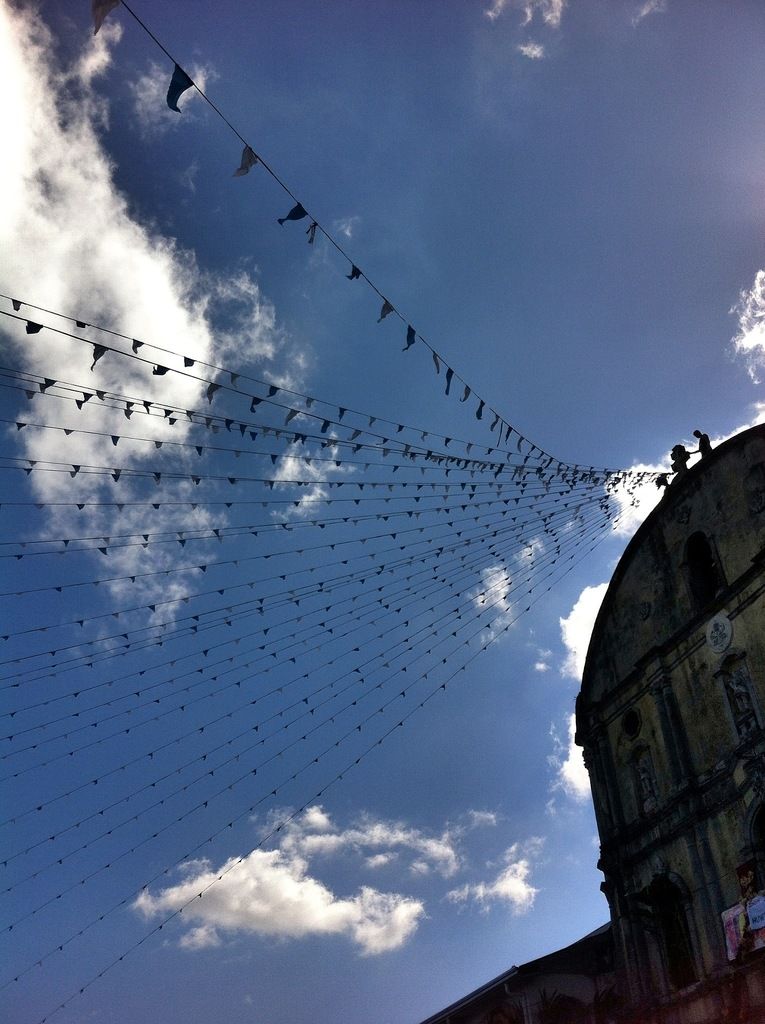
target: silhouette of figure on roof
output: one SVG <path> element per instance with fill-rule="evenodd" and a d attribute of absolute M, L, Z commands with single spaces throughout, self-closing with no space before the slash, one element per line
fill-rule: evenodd
<path fill-rule="evenodd" d="M 708 435 L 698 430 L 694 430 L 692 435 L 698 439 L 698 452 L 703 458 L 711 453 L 712 449 L 711 443 Z"/>
<path fill-rule="evenodd" d="M 671 468 L 673 472 L 679 475 L 683 473 L 687 470 L 687 464 L 690 458 L 690 454 L 683 444 L 676 444 L 671 451 Z"/>

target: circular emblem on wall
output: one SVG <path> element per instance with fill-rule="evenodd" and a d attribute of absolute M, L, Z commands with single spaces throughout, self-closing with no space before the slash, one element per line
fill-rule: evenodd
<path fill-rule="evenodd" d="M 709 622 L 706 629 L 706 641 L 713 651 L 718 654 L 724 653 L 731 645 L 733 633 L 733 627 L 727 615 L 721 613 L 713 617 Z"/>

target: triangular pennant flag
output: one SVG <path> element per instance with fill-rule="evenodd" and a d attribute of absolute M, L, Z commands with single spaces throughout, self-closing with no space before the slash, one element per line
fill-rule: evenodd
<path fill-rule="evenodd" d="M 133 339 L 132 344 L 132 350 L 134 354 L 138 353 L 139 348 L 143 347 L 144 343 L 136 339 Z"/>
<path fill-rule="evenodd" d="M 207 387 L 206 396 L 209 404 L 212 402 L 213 395 L 220 389 L 221 385 L 214 383 L 212 383 Z"/>
<path fill-rule="evenodd" d="M 87 328 L 88 324 L 86 322 L 78 320 L 75 320 L 75 323 L 78 328 L 83 329 Z"/>
<path fill-rule="evenodd" d="M 246 175 L 258 162 L 258 157 L 248 145 L 245 145 L 242 155 L 240 165 L 233 175 L 237 177 Z"/>
<path fill-rule="evenodd" d="M 94 344 L 93 349 L 93 360 L 90 369 L 92 371 L 99 360 L 104 356 L 107 351 L 106 346 L 99 344 Z"/>
<path fill-rule="evenodd" d="M 20 310 L 21 304 L 20 300 L 15 299 L 11 299 L 13 309 L 17 312 Z"/>
<path fill-rule="evenodd" d="M 407 329 L 406 342 L 406 347 L 401 351 L 406 351 L 410 348 L 415 344 L 416 337 L 416 333 L 414 328 L 410 324 Z"/>
<path fill-rule="evenodd" d="M 471 391 L 470 387 L 467 385 L 465 385 L 463 396 L 459 401 L 464 403 L 470 397 Z"/>
<path fill-rule="evenodd" d="M 481 420 L 483 415 L 483 412 L 485 404 L 483 400 L 479 400 L 479 405 L 476 411 L 475 416 L 476 414 L 476 419 Z"/>
<path fill-rule="evenodd" d="M 43 325 L 32 321 L 26 321 L 26 333 L 29 335 L 38 334 L 42 329 Z"/>
<path fill-rule="evenodd" d="M 314 244 L 315 240 L 315 236 L 318 225 L 316 221 L 313 221 L 307 230 L 306 233 L 308 237 L 308 244 Z"/>
<path fill-rule="evenodd" d="M 167 104 L 170 109 L 176 112 L 181 112 L 176 103 L 183 92 L 194 86 L 194 83 L 185 71 L 176 63 L 174 69 L 167 95 Z"/>
<path fill-rule="evenodd" d="M 193 366 L 195 362 L 195 360 L 191 358 L 186 356 L 185 358 L 184 356 L 184 367 L 188 368 L 189 367 Z"/>
<path fill-rule="evenodd" d="M 451 367 L 447 367 L 446 374 L 446 383 L 445 394 L 448 396 L 450 393 L 450 389 L 454 371 Z"/>
<path fill-rule="evenodd" d="M 438 354 L 434 351 L 432 351 L 432 356 L 437 375 L 440 374 L 440 362 Z"/>
<path fill-rule="evenodd" d="M 119 5 L 120 0 L 92 0 L 92 13 L 94 24 L 94 35 L 97 34 L 105 19 L 111 11 Z"/>
<path fill-rule="evenodd" d="M 392 312 L 394 311 L 394 306 L 386 299 L 384 299 L 380 315 L 377 322 L 379 323 Z"/>
<path fill-rule="evenodd" d="M 297 203 L 289 212 L 285 217 L 276 219 L 278 224 L 282 225 L 287 221 L 295 221 L 303 218 L 308 215 L 302 204 Z"/>
<path fill-rule="evenodd" d="M 361 270 L 354 264 L 352 264 L 351 273 L 346 275 L 347 279 L 352 280 L 359 279 L 361 275 Z"/>

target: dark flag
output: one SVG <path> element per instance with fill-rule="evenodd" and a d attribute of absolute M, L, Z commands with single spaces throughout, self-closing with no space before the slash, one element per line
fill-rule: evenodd
<path fill-rule="evenodd" d="M 183 92 L 194 86 L 194 84 L 192 80 L 184 70 L 177 64 L 175 65 L 167 95 L 167 104 L 170 109 L 176 112 L 181 112 L 177 102 Z"/>

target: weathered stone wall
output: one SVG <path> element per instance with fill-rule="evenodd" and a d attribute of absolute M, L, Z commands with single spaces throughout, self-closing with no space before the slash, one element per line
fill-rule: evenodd
<path fill-rule="evenodd" d="M 756 971 L 751 962 L 732 967 L 728 963 L 720 914 L 741 897 L 736 868 L 752 853 L 748 823 L 765 794 L 765 429 L 760 426 L 731 439 L 670 486 L 663 500 L 633 538 L 615 572 L 593 632 L 577 709 L 577 735 L 590 771 L 600 833 L 605 886 L 611 908 L 618 969 L 634 1001 L 671 1003 L 683 1022 L 717 1020 L 723 1008 L 722 983 L 730 984 L 737 971 L 757 1006 L 755 979 L 765 970 L 765 949 Z M 680 903 L 696 979 L 692 986 L 677 981 L 677 967 L 669 968 L 669 931 L 659 928 L 662 884 Z M 713 617 L 723 616 L 721 631 L 711 644 L 707 630 Z"/>

